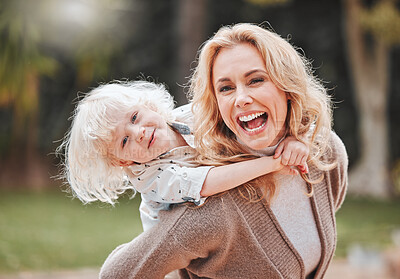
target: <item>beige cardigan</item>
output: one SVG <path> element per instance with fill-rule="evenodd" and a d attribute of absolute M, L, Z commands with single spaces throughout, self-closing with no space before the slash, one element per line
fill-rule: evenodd
<path fill-rule="evenodd" d="M 280 226 L 271 209 L 263 201 L 250 203 L 241 196 L 236 188 L 221 195 L 209 198 L 203 207 L 180 205 L 171 210 L 160 213 L 160 224 L 131 241 L 118 247 L 109 255 L 100 272 L 100 278 L 143 278 L 160 279 L 173 270 L 180 269 L 180 278 L 224 278 L 228 279 L 243 278 L 305 278 L 304 264 L 301 258 Z M 337 135 L 332 132 L 330 144 L 331 152 L 324 157 L 329 160 L 337 160 L 337 167 L 330 171 L 324 173 L 324 181 L 314 185 L 314 195 L 311 199 L 311 204 L 320 237 L 322 250 L 321 260 L 314 276 L 322 279 L 334 254 L 336 243 L 335 213 L 343 201 L 346 192 L 348 159 L 344 145 Z M 321 171 L 310 166 L 310 179 L 319 177 Z"/>

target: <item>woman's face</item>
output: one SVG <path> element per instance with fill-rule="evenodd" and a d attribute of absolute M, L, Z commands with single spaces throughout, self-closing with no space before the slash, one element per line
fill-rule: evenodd
<path fill-rule="evenodd" d="M 230 48 L 222 48 L 216 59 L 212 71 L 213 75 L 212 80 L 217 101 L 220 112 L 225 123 L 229 128 L 244 144 L 253 149 L 259 150 L 276 144 L 285 132 L 285 123 L 287 112 L 287 98 L 285 93 L 274 85 L 268 78 L 268 72 L 263 59 L 257 49 L 252 45 L 243 43 Z"/>

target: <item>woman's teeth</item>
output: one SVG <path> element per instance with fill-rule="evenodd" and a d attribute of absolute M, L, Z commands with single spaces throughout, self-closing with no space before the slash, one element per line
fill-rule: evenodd
<path fill-rule="evenodd" d="M 259 113 L 255 113 L 245 116 L 243 116 L 239 117 L 239 120 L 243 122 L 247 122 L 252 120 L 264 114 L 264 112 L 257 112 Z"/>

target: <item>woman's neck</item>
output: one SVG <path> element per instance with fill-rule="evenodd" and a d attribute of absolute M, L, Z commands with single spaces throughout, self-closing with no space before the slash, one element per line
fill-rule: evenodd
<path fill-rule="evenodd" d="M 276 149 L 280 142 L 282 142 L 286 137 L 287 133 L 285 132 L 283 136 L 277 141 L 277 143 L 271 146 L 266 147 L 262 149 L 256 150 L 251 148 L 247 146 L 238 138 L 237 139 L 238 142 L 247 149 L 250 154 L 252 154 L 260 156 L 272 156 L 275 152 Z"/>

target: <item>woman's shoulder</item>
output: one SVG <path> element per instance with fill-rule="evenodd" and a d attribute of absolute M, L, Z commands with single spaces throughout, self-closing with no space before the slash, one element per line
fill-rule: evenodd
<path fill-rule="evenodd" d="M 334 201 L 335 210 L 338 210 L 344 200 L 347 191 L 348 181 L 348 158 L 345 146 L 343 142 L 337 134 L 332 130 L 330 134 L 328 156 L 329 157 L 328 162 L 330 163 L 334 163 L 335 167 L 328 171 L 329 175 L 327 175 L 327 182 L 330 186 L 332 193 Z"/>
<path fill-rule="evenodd" d="M 336 134 L 336 132 L 332 130 L 330 134 L 327 153 L 326 156 L 328 158 L 326 158 L 328 162 L 331 161 L 337 162 L 337 164 L 341 164 L 347 167 L 348 163 L 348 157 L 346 149 L 344 144 L 340 137 Z"/>

